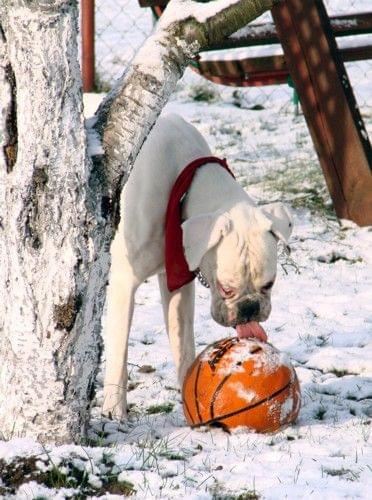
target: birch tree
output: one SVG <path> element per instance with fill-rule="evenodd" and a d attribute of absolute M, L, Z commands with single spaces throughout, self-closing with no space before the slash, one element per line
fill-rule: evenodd
<path fill-rule="evenodd" d="M 190 0 L 172 0 L 156 29 L 144 44 L 116 86 L 97 111 L 94 129 L 89 132 L 102 140 L 104 150 L 90 158 L 87 148 L 87 135 L 82 112 L 82 93 L 77 51 L 78 8 L 75 0 L 0 0 L 0 438 L 28 435 L 43 441 L 70 442 L 84 434 L 102 347 L 100 333 L 109 264 L 108 249 L 117 224 L 119 194 L 142 144 L 188 63 L 201 49 L 236 31 L 271 7 L 276 0 L 219 0 L 204 5 Z"/>

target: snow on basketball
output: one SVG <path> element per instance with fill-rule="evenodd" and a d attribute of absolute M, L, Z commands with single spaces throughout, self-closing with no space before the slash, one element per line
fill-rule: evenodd
<path fill-rule="evenodd" d="M 224 339 L 209 346 L 199 355 L 188 371 L 183 387 L 183 403 L 186 419 L 193 428 L 202 425 L 218 425 L 225 428 L 246 427 L 257 432 L 274 432 L 296 420 L 300 406 L 300 389 L 296 373 L 287 356 L 269 344 L 255 340 L 234 337 Z"/>

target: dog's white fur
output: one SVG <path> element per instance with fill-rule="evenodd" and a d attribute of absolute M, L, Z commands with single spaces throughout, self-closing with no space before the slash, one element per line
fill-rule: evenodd
<path fill-rule="evenodd" d="M 194 282 L 172 293 L 167 290 L 164 266 L 164 223 L 169 194 L 176 179 L 185 166 L 198 157 L 211 155 L 209 147 L 199 132 L 177 115 L 168 115 L 159 119 L 142 148 L 122 195 L 121 204 L 123 215 L 111 247 L 111 270 L 108 291 L 106 354 L 106 367 L 103 412 L 120 420 L 126 417 L 127 358 L 128 338 L 132 318 L 136 288 L 149 276 L 157 274 L 159 283 L 166 326 L 180 383 L 194 358 L 194 336 L 193 327 L 194 305 Z M 210 285 L 212 297 L 212 315 L 217 322 L 231 326 L 251 320 L 264 321 L 270 313 L 270 285 L 276 279 L 277 239 L 287 240 L 291 232 L 291 219 L 283 205 L 279 203 L 257 208 L 242 187 L 220 166 L 205 165 L 198 170 L 183 204 L 183 240 L 186 259 L 191 270 L 200 268 Z"/>

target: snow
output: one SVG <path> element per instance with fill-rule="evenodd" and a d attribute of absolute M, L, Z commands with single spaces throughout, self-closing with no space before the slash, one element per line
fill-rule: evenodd
<path fill-rule="evenodd" d="M 288 397 L 282 405 L 281 408 L 280 418 L 280 422 L 285 422 L 288 417 L 293 410 L 294 403 L 293 402 L 293 398 L 289 397 Z"/>
<path fill-rule="evenodd" d="M 295 116 L 284 92 L 279 89 L 277 96 L 262 111 L 235 107 L 229 93 L 223 101 L 218 95 L 213 103 L 196 102 L 191 98 L 196 85 L 204 80 L 188 75 L 165 110 L 181 114 L 203 133 L 215 154 L 226 157 L 239 181 L 259 203 L 284 200 L 291 208 L 296 223 L 290 243 L 291 258 L 280 252 L 277 279 L 272 292 L 273 311 L 264 326 L 270 341 L 295 367 L 301 385 L 302 403 L 297 423 L 273 435 L 261 435 L 238 429 L 230 434 L 215 428 L 192 430 L 186 426 L 172 358 L 164 326 L 156 277 L 152 278 L 138 290 L 129 350 L 129 390 L 130 420 L 121 426 L 101 419 L 103 365 L 98 377 L 98 388 L 90 430 L 91 446 L 43 446 L 30 439 L 15 436 L 8 441 L 0 441 L 0 460 L 11 461 L 16 457 L 37 456 L 40 470 L 50 467 L 49 458 L 57 467 L 65 467 L 64 460 L 70 456 L 75 466 L 88 471 L 90 484 L 98 487 L 109 470 L 103 457 L 109 455 L 113 462 L 112 469 L 119 479 L 133 483 L 137 493 L 132 498 L 183 498 L 192 499 L 233 498 L 248 492 L 255 493 L 266 500 L 314 498 L 341 499 L 351 498 L 368 499 L 371 491 L 372 346 L 372 228 L 359 228 L 346 220 L 339 224 L 328 210 L 329 199 L 303 116 Z M 197 283 L 195 324 L 197 353 L 219 339 L 233 335 L 233 331 L 215 324 L 211 318 L 209 292 Z M 6 498 L 26 499 L 39 497 L 64 499 L 75 490 L 50 488 L 30 480 L 18 488 L 17 493 Z M 371 85 L 363 87 L 363 95 L 369 105 L 361 107 L 368 132 L 372 132 Z M 84 96 L 85 115 L 92 116 L 102 96 L 91 94 Z M 313 214 L 309 209 L 314 192 L 324 200 L 323 208 Z M 146 410 L 153 405 L 164 405 L 174 404 L 172 411 L 151 414 Z M 345 12 L 345 2 L 332 0 L 329 5 L 336 10 Z M 242 101 L 249 108 L 257 91 L 253 88 Z M 89 148 L 99 154 L 101 145 L 91 135 Z M 370 1 L 359 0 L 355 8 L 368 11 Z M 146 374 L 138 369 L 148 364 L 155 370 Z M 252 395 L 245 392 L 247 401 Z"/>
<path fill-rule="evenodd" d="M 197 21 L 201 23 L 205 22 L 223 9 L 225 9 L 237 3 L 240 0 L 219 0 L 219 2 L 209 2 L 205 4 L 201 4 L 196 7 L 194 2 L 187 0 L 173 0 L 167 7 L 159 22 L 159 26 L 165 28 L 175 22 L 186 19 L 193 16 Z"/>
<path fill-rule="evenodd" d="M 220 376 L 228 375 L 239 372 L 244 372 L 244 362 L 252 360 L 254 369 L 251 376 L 254 376 L 262 373 L 270 374 L 276 371 L 279 366 L 286 366 L 291 368 L 290 361 L 285 353 L 278 351 L 272 346 L 256 340 L 246 339 L 240 339 L 239 343 L 230 347 L 218 363 L 217 368 Z M 202 356 L 202 361 L 208 361 L 214 357 L 218 351 L 212 345 Z M 234 334 L 230 330 L 230 335 Z"/>
<path fill-rule="evenodd" d="M 227 8 L 232 5 L 236 4 L 239 0 L 219 0 L 219 2 L 210 2 L 196 6 L 194 2 L 187 0 L 173 0 L 167 7 L 157 23 L 156 27 L 145 42 L 139 49 L 133 59 L 133 64 L 140 66 L 145 73 L 150 73 L 160 80 L 162 72 L 159 68 L 161 68 L 161 63 L 168 54 L 167 43 L 168 34 L 166 30 L 171 24 L 193 17 L 201 23 L 205 22 L 211 17 L 222 10 Z M 196 43 L 187 47 L 191 59 L 196 53 L 200 44 Z M 179 40 L 177 44 L 186 46 L 185 42 Z"/>
<path fill-rule="evenodd" d="M 152 279 L 139 290 L 129 353 L 132 384 L 139 384 L 129 395 L 129 400 L 137 414 L 128 433 L 117 431 L 114 441 L 126 443 L 133 432 L 137 438 L 152 435 L 155 443 L 165 439 L 173 450 L 183 448 L 191 455 L 180 466 L 173 480 L 180 490 L 159 489 L 159 475 L 144 472 L 153 496 L 174 498 L 185 495 L 189 498 L 209 498 L 213 491 L 238 494 L 245 490 L 254 490 L 264 498 L 368 498 L 371 485 L 370 471 L 371 451 L 369 438 L 372 409 L 371 349 L 372 313 L 371 291 L 372 279 L 371 255 L 372 233 L 370 228 L 359 228 L 348 222 L 340 226 L 334 219 L 320 215 L 312 215 L 308 210 L 292 207 L 296 227 L 291 240 L 292 257 L 297 267 L 280 264 L 278 278 L 273 291 L 273 311 L 265 327 L 274 346 L 289 355 L 298 375 L 302 391 L 302 404 L 298 423 L 273 436 L 261 436 L 240 431 L 228 435 L 219 430 L 190 431 L 185 426 L 180 403 L 180 395 L 176 392 L 173 365 L 162 320 L 156 280 Z M 278 176 L 298 163 L 306 168 L 316 163 L 315 154 L 303 119 L 284 109 L 253 111 L 239 109 L 226 102 L 210 104 L 190 102 L 182 91 L 179 97 L 169 104 L 167 109 L 181 114 L 201 130 L 216 153 L 227 157 L 240 181 L 257 200 L 273 201 L 281 197 L 290 204 L 295 202 L 297 195 L 270 189 L 262 179 L 271 173 Z M 232 334 L 214 323 L 210 317 L 208 291 L 197 284 L 196 341 L 199 352 L 212 342 Z M 143 409 L 155 402 L 160 404 L 168 401 L 176 402 L 173 412 L 167 415 L 146 416 Z M 136 367 L 148 363 L 156 369 L 153 374 L 139 374 Z M 328 258 L 333 252 L 344 257 L 333 262 Z M 300 188 L 305 190 L 312 182 L 305 177 Z M 367 128 L 371 130 L 371 119 L 366 116 Z M 203 450 L 194 450 L 199 443 Z"/>
<path fill-rule="evenodd" d="M 27 438 L 14 438 L 11 442 L 11 446 L 5 441 L 0 441 L 0 456 L 2 460 L 10 461 L 18 456 L 25 455 L 35 455 L 39 454 L 42 450 L 42 446 L 31 439 Z"/>
<path fill-rule="evenodd" d="M 85 120 L 85 122 L 87 133 L 87 147 L 88 155 L 92 157 L 98 155 L 104 155 L 104 150 L 100 138 L 94 126 L 97 120 L 94 116 Z M 92 100 L 94 103 L 94 96 Z M 94 112 L 97 107 L 92 111 Z"/>
<path fill-rule="evenodd" d="M 240 382 L 235 382 L 237 383 L 230 384 L 230 388 L 235 391 L 237 396 L 245 401 L 245 402 L 250 403 L 257 397 L 257 395 L 255 391 L 248 389 Z"/>
<path fill-rule="evenodd" d="M 273 311 L 264 326 L 270 341 L 284 355 L 288 355 L 296 370 L 301 385 L 302 405 L 297 423 L 274 435 L 258 435 L 239 429 L 229 434 L 219 429 L 190 430 L 185 423 L 170 350 L 163 322 L 157 280 L 153 277 L 138 290 L 129 350 L 130 392 L 130 422 L 121 426 L 101 419 L 99 410 L 103 395 L 99 386 L 91 433 L 100 446 L 94 448 L 73 446 L 48 449 L 54 463 L 61 463 L 61 457 L 88 455 L 95 467 L 91 482 L 98 484 L 103 475 L 102 452 L 111 453 L 120 478 L 134 483 L 137 498 L 210 498 L 214 495 L 238 495 L 252 490 L 265 499 L 292 498 L 368 498 L 371 486 L 371 449 L 370 436 L 372 409 L 371 349 L 372 311 L 371 291 L 372 279 L 372 228 L 359 228 L 345 220 L 341 226 L 328 214 L 311 214 L 307 208 L 296 207 L 299 194 L 305 194 L 314 181 L 318 192 L 325 192 L 322 175 L 313 179 L 316 159 L 303 117 L 296 117 L 289 109 L 279 106 L 257 111 L 237 108 L 225 100 L 209 104 L 193 102 L 183 87 L 167 107 L 167 111 L 178 112 L 200 129 L 217 155 L 226 156 L 239 180 L 256 200 L 270 202 L 281 198 L 291 206 L 296 226 L 290 242 L 292 261 L 283 253 L 279 258 L 278 277 L 273 290 Z M 201 352 L 209 344 L 234 333 L 214 323 L 209 313 L 209 291 L 197 284 L 195 325 L 197 351 Z M 42 452 L 39 445 L 31 441 L 14 439 L 0 445 L 0 458 Z M 270 179 L 289 173 L 288 183 L 299 165 L 309 171 L 309 178 L 303 177 L 298 194 L 272 184 Z M 62 497 L 60 493 L 32 483 L 21 486 L 16 498 L 27 498 L 27 494 Z M 147 409 L 153 405 L 164 405 L 175 404 L 169 413 L 148 414 Z M 85 98 L 85 112 L 94 111 L 98 96 L 88 94 Z M 138 368 L 150 364 L 156 371 L 143 374 Z M 366 115 L 367 130 L 371 131 L 372 120 Z M 102 370 L 97 378 L 100 386 L 102 382 Z"/>

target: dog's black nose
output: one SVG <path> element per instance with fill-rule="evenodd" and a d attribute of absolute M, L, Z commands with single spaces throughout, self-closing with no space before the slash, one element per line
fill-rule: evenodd
<path fill-rule="evenodd" d="M 238 305 L 238 324 L 241 323 L 247 322 L 249 321 L 256 316 L 257 316 L 260 310 L 260 305 L 258 301 L 246 301 L 239 304 Z"/>

